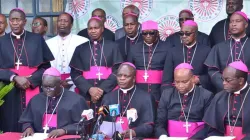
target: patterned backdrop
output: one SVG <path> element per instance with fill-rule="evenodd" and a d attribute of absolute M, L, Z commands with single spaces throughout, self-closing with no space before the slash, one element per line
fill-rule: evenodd
<path fill-rule="evenodd" d="M 78 33 L 81 29 L 86 28 L 88 19 L 91 17 L 91 12 L 96 8 L 101 8 L 105 10 L 107 15 L 107 20 L 105 24 L 105 27 L 113 31 L 122 26 L 122 20 L 121 16 L 122 10 L 126 5 L 132 4 L 136 5 L 141 11 L 140 18 L 140 22 L 147 20 L 156 20 L 159 24 L 159 30 L 162 40 L 164 40 L 170 35 L 180 29 L 178 22 L 178 14 L 180 10 L 185 9 L 189 9 L 193 12 L 195 16 L 195 20 L 199 25 L 199 30 L 205 33 L 209 34 L 214 24 L 220 20 L 227 17 L 225 10 L 225 6 L 226 0 L 67 0 L 66 8 L 66 12 L 70 13 L 74 16 L 75 20 L 73 31 L 74 33 Z M 250 16 L 250 8 L 245 5 L 250 5 L 250 0 L 244 0 L 244 4 L 245 6 L 243 10 L 245 12 Z"/>

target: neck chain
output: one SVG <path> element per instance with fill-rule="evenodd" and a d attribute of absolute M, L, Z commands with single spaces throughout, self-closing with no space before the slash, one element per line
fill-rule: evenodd
<path fill-rule="evenodd" d="M 151 62 L 156 49 L 158 47 L 159 39 L 157 43 L 158 44 L 156 44 L 151 57 L 149 59 L 147 67 L 146 65 L 145 56 L 145 52 L 144 47 L 145 47 L 143 42 L 143 55 L 144 65 L 145 73 L 147 71 Z"/>
<path fill-rule="evenodd" d="M 131 40 L 133 38 L 129 38 L 127 35 L 125 38 L 125 53 L 127 56 L 127 39 Z M 134 39 L 137 37 L 138 37 L 135 42 L 136 45 L 139 39 L 139 33 L 137 33 L 136 37 Z"/>
<path fill-rule="evenodd" d="M 46 124 L 45 127 L 49 128 L 48 127 L 48 125 L 50 122 L 54 113 L 58 106 L 61 100 L 64 93 L 64 88 L 62 88 L 62 92 L 60 97 L 55 107 L 52 112 L 52 114 L 49 119 L 48 121 L 47 111 L 48 113 L 48 106 L 49 108 L 48 103 L 48 97 L 47 95 L 46 102 L 46 113 L 45 111 L 46 118 L 46 122 L 45 120 Z M 43 130 L 45 131 L 47 130 Z M 47 132 L 43 132 L 45 133 Z"/>
<path fill-rule="evenodd" d="M 248 40 L 248 36 L 241 47 L 241 49 L 237 59 L 234 60 L 236 61 L 240 60 L 240 58 L 241 54 L 247 40 Z M 230 48 L 231 54 L 232 62 L 234 62 L 233 55 L 232 41 L 232 37 L 230 40 Z"/>
<path fill-rule="evenodd" d="M 133 97 L 136 90 L 136 85 L 135 88 L 130 99 L 129 100 L 128 104 L 125 109 L 122 113 L 122 116 L 120 113 L 120 118 L 122 118 L 127 110 L 129 105 L 130 105 L 130 103 Z M 118 103 L 120 106 L 120 89 L 118 89 Z"/>
<path fill-rule="evenodd" d="M 14 50 L 15 56 L 16 54 L 17 62 L 14 64 L 17 64 L 17 71 L 19 69 L 19 65 L 23 63 L 20 62 L 20 60 L 24 46 L 26 39 L 26 33 L 24 30 L 24 40 L 23 41 L 21 51 L 19 56 L 16 50 L 15 46 L 13 42 L 13 40 L 11 36 L 12 32 L 10 35 L 11 42 Z"/>
<path fill-rule="evenodd" d="M 197 42 L 195 48 L 195 49 L 190 62 L 190 65 L 192 65 L 192 62 L 194 58 L 196 52 L 197 46 Z M 185 46 L 183 44 L 183 51 L 184 63 L 186 63 L 186 57 L 184 52 L 184 48 Z M 191 49 L 191 48 L 190 47 L 190 49 Z"/>
<path fill-rule="evenodd" d="M 228 119 L 230 131 L 230 135 L 233 136 L 234 129 L 236 125 L 239 115 L 242 109 L 246 98 L 249 92 L 250 88 L 250 87 L 249 87 L 245 96 L 242 103 L 239 111 L 237 115 L 235 123 L 234 122 L 233 127 L 231 126 L 230 121 L 230 112 L 229 114 L 230 108 L 229 110 L 230 106 L 230 93 L 228 96 Z"/>
<path fill-rule="evenodd" d="M 190 115 L 190 111 L 192 106 L 194 95 L 196 91 L 196 86 L 194 89 L 194 93 L 193 93 L 191 101 L 188 112 L 187 117 L 186 115 L 184 111 L 184 110 L 181 99 L 179 91 L 178 93 L 181 106 L 181 109 L 184 115 L 184 118 L 187 124 L 189 116 Z"/>
<path fill-rule="evenodd" d="M 91 55 L 94 61 L 94 65 L 97 67 L 98 73 L 95 75 L 98 75 L 99 82 L 101 79 L 100 75 L 101 77 L 102 74 L 100 72 L 100 67 L 102 62 L 102 58 L 104 45 L 104 37 L 103 39 L 101 48 L 101 52 L 100 56 L 101 54 L 100 59 L 100 63 L 98 67 L 97 62 L 97 61 L 94 56 L 94 55 L 90 41 L 89 42 L 89 46 L 91 53 Z"/>

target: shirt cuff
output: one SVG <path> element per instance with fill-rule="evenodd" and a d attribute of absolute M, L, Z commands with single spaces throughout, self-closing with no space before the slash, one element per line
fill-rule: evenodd
<path fill-rule="evenodd" d="M 168 136 L 166 135 L 161 135 L 159 138 L 159 140 L 166 140 Z"/>
<path fill-rule="evenodd" d="M 12 75 L 10 78 L 10 82 L 13 82 L 15 76 L 18 76 L 16 75 Z"/>

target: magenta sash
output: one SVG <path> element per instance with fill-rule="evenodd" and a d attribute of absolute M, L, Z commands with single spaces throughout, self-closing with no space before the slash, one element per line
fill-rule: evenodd
<path fill-rule="evenodd" d="M 186 131 L 186 126 L 185 128 L 186 123 L 181 121 L 178 121 L 170 120 L 169 119 L 167 127 L 168 126 L 167 130 L 168 128 L 168 133 L 170 137 L 189 137 L 189 138 L 196 134 L 197 132 L 203 128 L 204 128 L 204 124 L 206 123 L 202 122 L 188 122 L 188 125 L 190 125 L 188 128 L 188 134 Z"/>
<path fill-rule="evenodd" d="M 70 74 L 68 73 L 66 74 L 61 74 L 61 80 L 65 80 L 70 77 Z"/>
<path fill-rule="evenodd" d="M 235 140 L 239 140 L 243 139 L 246 135 L 242 133 L 242 127 L 235 127 L 233 132 L 233 136 L 237 137 L 235 139 Z M 226 125 L 226 133 L 223 135 L 227 136 L 231 136 L 230 131 L 230 126 L 228 125 Z M 231 126 L 232 128 L 234 127 L 232 126 Z"/>
<path fill-rule="evenodd" d="M 32 76 L 32 74 L 38 69 L 36 68 L 31 68 L 27 66 L 19 66 L 19 70 L 15 69 L 17 68 L 13 69 L 9 69 L 13 72 L 17 74 L 19 75 L 17 76 L 24 76 L 28 77 Z M 40 92 L 39 87 L 34 88 L 36 89 L 32 89 L 30 88 L 26 89 L 25 93 L 26 105 L 27 106 L 31 98 L 38 94 Z"/>
<path fill-rule="evenodd" d="M 122 121 L 121 125 L 123 130 L 124 131 L 129 129 L 128 123 L 128 119 L 126 117 L 122 117 Z M 117 117 L 116 122 L 117 123 L 121 122 L 120 121 L 120 117 Z"/>
<path fill-rule="evenodd" d="M 161 84 L 162 81 L 163 71 L 159 70 L 148 70 L 147 73 L 149 77 L 148 78 L 146 82 L 143 76 L 145 75 L 145 70 L 136 70 L 136 83 L 140 83 L 144 84 L 142 83 L 149 84 Z"/>
<path fill-rule="evenodd" d="M 52 116 L 51 120 L 48 125 L 48 127 L 52 127 L 57 128 L 57 114 L 52 114 L 54 115 L 50 114 L 47 114 L 47 119 L 48 119 L 46 123 L 46 114 L 43 115 L 42 126 L 44 127 L 46 125 L 50 118 Z"/>
<path fill-rule="evenodd" d="M 90 69 L 90 71 L 83 71 L 82 76 L 86 79 L 98 79 L 98 74 L 97 76 L 98 71 L 98 67 L 96 66 L 91 66 Z M 102 75 L 100 76 L 102 80 L 103 79 L 107 79 L 112 72 L 112 69 L 107 67 L 100 66 L 99 69 L 100 67 L 100 72 Z"/>

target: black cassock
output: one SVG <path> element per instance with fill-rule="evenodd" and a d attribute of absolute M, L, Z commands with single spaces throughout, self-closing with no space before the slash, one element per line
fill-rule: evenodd
<path fill-rule="evenodd" d="M 118 43 L 119 47 L 120 50 L 124 60 L 125 62 L 127 59 L 128 53 L 130 52 L 130 48 L 134 46 L 136 44 L 142 41 L 143 39 L 141 35 L 140 34 L 133 40 L 132 40 L 126 36 L 125 36 L 120 39 L 116 41 Z"/>
<path fill-rule="evenodd" d="M 227 19 L 224 19 L 215 24 L 212 29 L 210 33 L 209 38 L 211 42 L 211 47 L 212 47 L 217 44 L 221 42 L 223 42 L 231 38 L 231 36 L 229 32 L 229 26 L 230 18 L 225 18 Z M 248 28 L 246 29 L 246 33 L 250 38 L 250 26 L 248 26 Z M 250 20 L 248 20 L 248 25 L 250 25 Z"/>
<path fill-rule="evenodd" d="M 132 124 L 128 127 L 134 129 L 136 133 L 136 137 L 141 137 L 148 138 L 152 137 L 154 125 L 156 108 L 155 103 L 154 97 L 146 92 L 142 90 L 137 87 L 136 88 L 134 87 L 125 94 L 119 89 L 112 92 L 105 95 L 103 101 L 102 105 L 109 105 L 118 104 L 118 90 L 119 90 L 120 109 L 120 113 L 121 115 L 124 111 L 125 112 L 123 117 L 126 117 L 126 107 L 128 106 L 127 111 L 131 108 L 136 108 L 138 117 L 136 121 L 131 123 Z M 106 120 L 111 122 L 112 118 L 109 116 L 105 118 Z M 131 101 L 129 105 L 128 104 L 130 99 L 131 99 Z M 133 94 L 134 91 L 134 96 Z"/>
<path fill-rule="evenodd" d="M 162 89 L 165 89 L 174 85 L 172 85 L 174 78 L 174 71 L 175 67 L 181 63 L 188 63 L 192 65 L 194 69 L 193 71 L 194 75 L 195 75 L 199 76 L 200 82 L 201 85 L 205 88 L 209 90 L 211 89 L 211 85 L 210 80 L 207 69 L 207 66 L 203 64 L 211 49 L 211 48 L 202 44 L 198 43 L 191 48 L 187 48 L 186 46 L 179 46 L 171 48 L 171 49 L 168 54 L 166 59 L 167 61 L 165 62 L 164 69 L 162 85 Z"/>
<path fill-rule="evenodd" d="M 92 42 L 90 42 L 90 44 L 92 44 L 89 46 L 89 42 L 80 45 L 76 48 L 70 63 L 71 71 L 71 76 L 77 88 L 78 88 L 81 95 L 84 96 L 87 101 L 91 101 L 91 97 L 88 91 L 91 87 L 97 87 L 101 88 L 104 92 L 104 94 L 105 94 L 111 91 L 115 88 L 117 84 L 116 75 L 115 75 L 117 70 L 119 66 L 123 61 L 122 57 L 119 50 L 118 45 L 114 42 L 107 40 L 100 40 L 96 45 Z M 100 105 L 102 98 L 95 104 L 93 103 L 90 104 L 92 109 L 96 111 Z M 102 73 L 102 75 L 100 81 L 97 75 L 98 71 L 95 67 L 94 69 L 95 64 L 94 59 L 96 60 L 97 68 L 100 68 L 100 73 Z M 103 47 L 102 60 L 101 58 L 102 46 Z M 101 62 L 101 67 L 99 67 L 100 65 L 100 60 Z M 93 57 L 91 51 L 92 51 L 94 56 Z M 109 72 L 104 72 L 107 71 Z"/>
<path fill-rule="evenodd" d="M 69 91 L 65 89 L 65 90 L 62 96 L 61 101 L 60 99 L 60 95 L 56 97 L 48 97 L 47 112 L 47 114 L 52 114 L 53 110 L 55 109 L 56 105 L 58 102 L 60 100 L 59 104 L 58 105 L 54 114 L 57 118 L 57 127 L 51 127 L 48 131 L 48 133 L 56 129 L 62 129 L 66 130 L 67 134 L 76 134 L 76 132 L 80 130 L 77 129 L 77 125 L 81 118 L 81 114 L 83 110 L 87 110 L 88 106 L 84 98 L 77 94 L 73 92 Z M 46 102 L 47 98 L 46 94 L 42 92 L 34 97 L 29 103 L 28 106 L 23 113 L 20 118 L 18 122 L 22 124 L 22 129 L 24 132 L 27 128 L 31 128 L 33 129 L 35 133 L 43 133 L 44 131 L 43 119 L 45 119 L 45 124 L 49 122 L 51 124 L 50 117 L 48 117 L 46 121 Z"/>
<path fill-rule="evenodd" d="M 134 64 L 135 65 L 137 70 L 136 75 L 136 83 L 138 87 L 152 94 L 158 102 L 160 100 L 161 94 L 162 72 L 163 74 L 164 64 L 169 60 L 166 60 L 167 51 L 168 51 L 170 47 L 165 44 L 167 43 L 160 41 L 159 40 L 158 45 L 156 44 L 152 46 L 148 46 L 143 42 L 138 43 L 130 48 L 130 52 L 128 56 L 128 61 Z M 144 81 L 145 69 L 147 69 L 149 77 L 148 77 L 147 81 Z M 149 63 L 150 57 L 152 57 L 150 64 Z M 144 48 L 144 55 L 143 52 L 143 46 Z M 145 60 L 145 66 L 144 63 L 144 58 Z"/>
<path fill-rule="evenodd" d="M 180 100 L 181 97 L 181 99 L 186 116 L 187 116 L 191 102 L 192 102 L 192 106 L 190 110 L 189 119 L 188 117 L 188 122 L 202 122 L 202 119 L 213 97 L 213 94 L 209 91 L 201 87 L 195 86 L 194 88 L 188 95 L 184 95 L 179 93 L 176 88 L 170 88 L 163 91 L 161 99 L 158 106 L 157 117 L 155 131 L 155 135 L 158 139 L 161 135 L 168 135 L 167 129 L 168 127 L 168 120 L 172 120 L 185 122 L 185 118 L 183 113 L 182 112 L 181 107 Z M 192 137 L 195 138 L 200 138 L 203 134 L 204 133 L 200 134 L 199 132 Z M 194 94 L 193 102 L 191 101 Z M 180 99 L 179 96 L 179 94 L 180 94 Z"/>
<path fill-rule="evenodd" d="M 10 84 L 10 78 L 12 75 L 27 76 L 32 76 L 28 78 L 31 85 L 30 89 L 34 89 L 37 88 L 37 92 L 34 93 L 39 93 L 39 88 L 41 84 L 43 72 L 50 67 L 50 61 L 55 60 L 45 41 L 43 37 L 37 34 L 26 31 L 21 35 L 21 39 L 17 39 L 13 35 L 7 34 L 0 38 L 0 81 L 2 81 L 6 84 Z M 21 132 L 21 127 L 18 123 L 18 119 L 25 108 L 28 101 L 29 93 L 26 97 L 26 91 L 19 88 L 15 86 L 4 98 L 5 102 L 0 108 L 0 130 L 7 132 L 13 131 L 14 132 Z M 21 64 L 19 70 L 15 70 L 15 63 L 18 61 L 13 47 L 14 45 L 17 52 L 19 58 L 20 55 Z M 24 42 L 23 52 L 22 50 L 23 42 Z M 11 37 L 13 40 L 13 44 L 12 46 Z"/>
<path fill-rule="evenodd" d="M 168 37 L 165 42 L 172 47 L 175 47 L 182 46 L 182 44 L 179 33 L 177 32 L 173 34 Z M 206 46 L 210 47 L 211 45 L 209 38 L 210 37 L 206 34 L 199 31 L 198 30 L 197 41 L 198 43 L 203 45 Z"/>
<path fill-rule="evenodd" d="M 207 111 L 204 116 L 203 121 L 208 125 L 205 129 L 207 130 L 205 130 L 208 134 L 208 136 L 221 136 L 225 134 L 226 132 L 226 125 L 229 125 L 229 121 L 230 120 L 230 124 L 232 127 L 236 123 L 235 127 L 242 127 L 242 133 L 247 135 L 246 136 L 246 140 L 250 139 L 250 120 L 249 116 L 250 112 L 249 108 L 250 104 L 250 99 L 249 92 L 247 96 L 246 95 L 247 92 L 249 88 L 249 84 L 247 87 L 240 92 L 240 94 L 229 93 L 225 91 L 224 90 L 215 95 L 215 96 L 207 110 Z M 236 119 L 237 116 L 240 110 L 245 95 L 246 97 L 245 102 L 239 115 L 237 122 L 236 121 Z M 228 117 L 228 97 L 230 94 L 230 106 L 229 110 L 230 114 L 229 115 L 230 119 Z"/>
<path fill-rule="evenodd" d="M 246 64 L 249 70 L 250 68 L 250 44 L 250 40 L 246 35 L 244 38 L 240 39 L 240 42 L 236 42 L 234 39 L 230 39 L 225 42 L 222 42 L 214 46 L 211 50 L 204 64 L 208 66 L 208 72 L 211 79 L 211 81 L 217 92 L 220 92 L 222 89 L 223 91 L 223 82 L 221 78 L 222 73 L 223 71 L 227 66 L 229 64 L 234 61 L 236 61 L 240 60 Z M 248 75 L 248 82 L 250 82 L 250 79 Z"/>
<path fill-rule="evenodd" d="M 104 28 L 103 37 L 107 40 L 115 41 L 115 34 L 113 32 L 106 28 Z M 88 34 L 87 28 L 84 29 L 80 31 L 79 31 L 77 35 L 90 39 L 89 35 Z"/>

